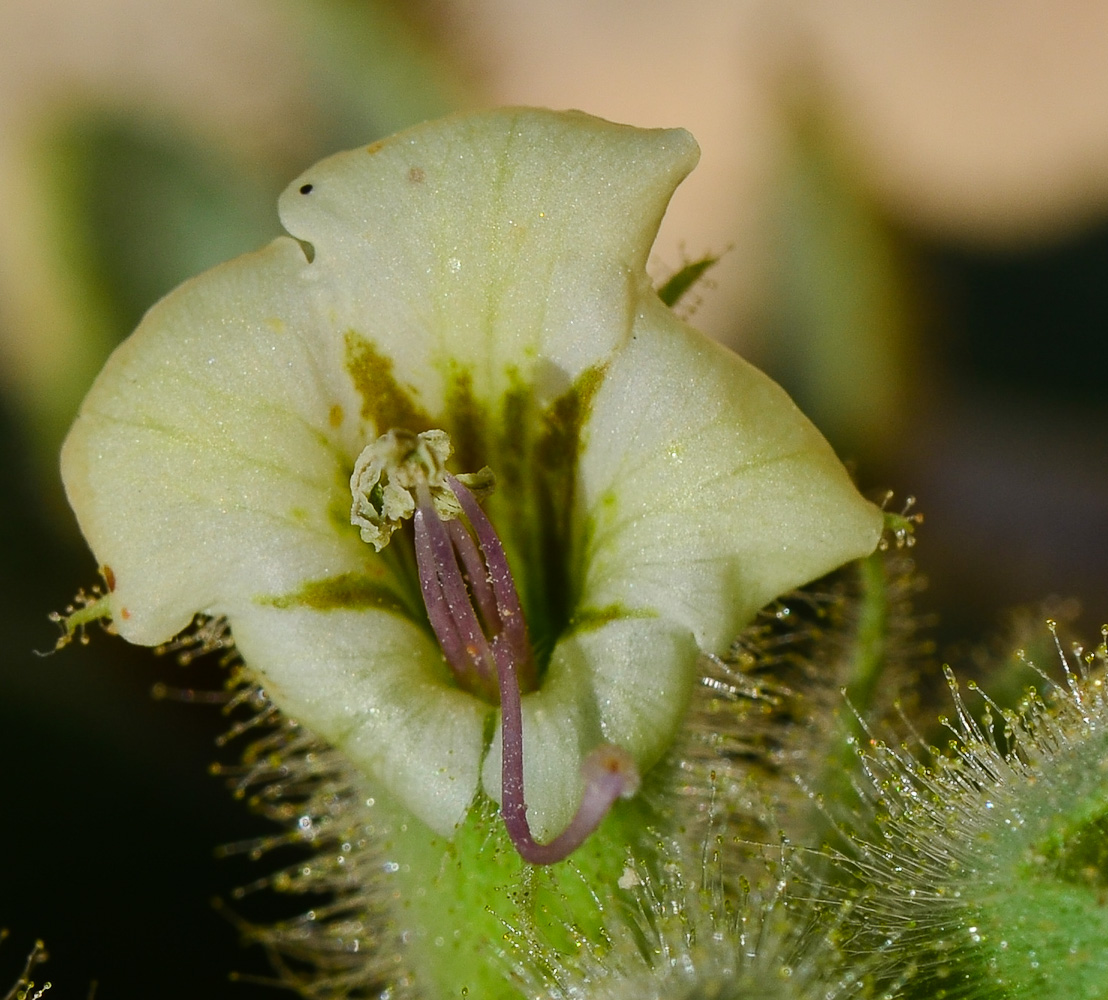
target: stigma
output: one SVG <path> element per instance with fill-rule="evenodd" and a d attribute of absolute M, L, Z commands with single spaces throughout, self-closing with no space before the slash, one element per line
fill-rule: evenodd
<path fill-rule="evenodd" d="M 351 522 L 360 528 L 362 539 L 380 551 L 406 518 L 411 518 L 418 576 L 429 623 L 453 677 L 462 688 L 500 707 L 502 720 L 501 814 L 509 837 L 522 859 L 533 864 L 549 864 L 565 859 L 593 833 L 618 799 L 632 797 L 639 788 L 639 774 L 630 753 L 610 744 L 599 744 L 586 758 L 581 767 L 584 789 L 578 810 L 564 830 L 546 844 L 535 841 L 528 820 L 523 775 L 522 695 L 539 687 L 539 677 L 519 596 L 502 542 L 477 497 L 493 488 L 493 475 L 487 468 L 468 476 L 455 476 L 445 469 L 453 448 L 445 431 L 431 430 L 419 434 L 393 429 L 362 450 L 351 478 L 352 505 Z"/>

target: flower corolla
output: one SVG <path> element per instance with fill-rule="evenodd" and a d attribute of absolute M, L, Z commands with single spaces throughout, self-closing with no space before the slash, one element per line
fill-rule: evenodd
<path fill-rule="evenodd" d="M 778 595 L 874 549 L 882 514 L 860 497 L 828 445 L 777 385 L 741 359 L 684 324 L 658 298 L 645 271 L 647 255 L 673 189 L 698 160 L 697 144 L 682 130 L 639 130 L 575 113 L 512 109 L 452 117 L 322 161 L 294 181 L 279 200 L 287 236 L 189 281 L 154 307 L 111 358 L 87 397 L 63 450 L 63 477 L 81 526 L 111 585 L 106 607 L 118 632 L 133 643 L 163 644 L 201 614 L 226 617 L 241 655 L 278 707 L 342 749 L 352 763 L 436 832 L 449 836 L 481 792 L 501 803 L 507 753 L 521 754 L 527 821 L 543 841 L 570 825 L 583 797 L 582 768 L 644 773 L 660 759 L 680 725 L 702 651 L 720 652 L 760 607 Z M 522 743 L 500 730 L 503 680 L 488 673 L 507 656 L 516 675 Z M 511 588 L 492 591 L 501 564 Z M 482 635 L 460 635 L 475 620 Z"/>

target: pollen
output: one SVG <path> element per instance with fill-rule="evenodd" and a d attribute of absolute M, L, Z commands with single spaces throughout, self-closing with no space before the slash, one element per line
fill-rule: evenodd
<path fill-rule="evenodd" d="M 380 551 L 386 546 L 395 530 L 416 513 L 418 489 L 427 488 L 434 511 L 445 520 L 456 518 L 461 510 L 454 492 L 447 484 L 446 463 L 454 451 L 448 433 L 438 428 L 417 433 L 394 427 L 364 448 L 356 461 L 350 481 L 352 500 L 350 522 L 359 529 L 362 540 Z M 492 490 L 495 479 L 487 467 L 476 473 L 460 476 L 459 480 L 483 496 Z"/>

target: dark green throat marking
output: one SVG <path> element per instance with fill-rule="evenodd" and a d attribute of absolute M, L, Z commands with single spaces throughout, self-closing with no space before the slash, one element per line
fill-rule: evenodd
<path fill-rule="evenodd" d="M 345 350 L 345 366 L 362 401 L 361 414 L 363 419 L 372 421 L 381 434 L 392 428 L 403 428 L 416 432 L 427 430 L 433 425 L 430 418 L 415 400 L 415 387 L 401 385 L 394 375 L 392 358 L 378 350 L 373 342 L 353 330 L 348 330 L 344 336 Z"/>
<path fill-rule="evenodd" d="M 587 369 L 565 390 L 545 404 L 537 398 L 533 386 L 513 371 L 509 373 L 509 387 L 502 397 L 499 413 L 492 413 L 473 393 L 473 378 L 465 370 L 455 371 L 449 385 L 445 425 L 455 444 L 459 467 L 468 469 L 490 464 L 497 478 L 497 488 L 486 504 L 507 552 L 526 615 L 540 675 L 558 638 L 566 633 L 579 598 L 573 583 L 581 578 L 581 539 L 573 536 L 580 519 L 575 517 L 577 465 L 582 445 L 582 431 L 591 410 L 592 401 L 603 380 L 603 365 Z"/>
<path fill-rule="evenodd" d="M 657 612 L 651 609 L 633 609 L 621 604 L 611 604 L 596 608 L 581 608 L 574 612 L 569 624 L 570 630 L 575 633 L 585 632 L 603 627 L 611 622 L 628 618 L 645 619 L 651 619 L 659 617 Z"/>
<path fill-rule="evenodd" d="M 581 579 L 582 539 L 578 537 L 581 519 L 575 516 L 577 467 L 582 445 L 582 431 L 605 373 L 604 365 L 592 366 L 556 396 L 540 401 L 532 383 L 514 370 L 507 372 L 508 388 L 493 408 L 476 395 L 473 370 L 456 363 L 446 373 L 444 412 L 431 416 L 419 401 L 416 388 L 397 379 L 392 359 L 363 334 L 349 329 L 345 335 L 345 367 L 361 400 L 361 415 L 380 434 L 397 427 L 417 433 L 437 426 L 449 433 L 455 451 L 449 466 L 456 472 L 475 472 L 488 464 L 496 476 L 497 488 L 485 505 L 502 539 L 522 601 L 541 674 L 557 639 L 571 628 L 579 599 L 573 584 Z M 363 599 L 351 592 L 350 599 Z"/>
<path fill-rule="evenodd" d="M 381 579 L 358 573 L 346 573 L 332 577 L 307 582 L 298 590 L 289 594 L 259 597 L 259 603 L 281 609 L 304 607 L 319 611 L 380 609 L 410 615 L 412 610 L 402 601 L 393 588 Z"/>

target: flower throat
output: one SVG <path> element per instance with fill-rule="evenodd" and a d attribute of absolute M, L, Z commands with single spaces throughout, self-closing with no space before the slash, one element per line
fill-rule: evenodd
<path fill-rule="evenodd" d="M 493 476 L 488 467 L 475 474 L 454 476 L 444 468 L 453 448 L 445 431 L 431 430 L 416 434 L 394 428 L 365 448 L 357 460 L 351 479 L 351 523 L 359 527 L 362 539 L 381 551 L 406 518 L 413 519 L 414 543 L 420 586 L 429 622 L 458 686 L 502 708 L 502 814 L 507 831 L 520 856 L 534 864 L 549 864 L 567 857 L 593 832 L 618 798 L 633 796 L 640 780 L 632 758 L 624 749 L 603 743 L 592 751 L 581 766 L 586 788 L 577 812 L 566 828 L 548 844 L 534 841 L 527 819 L 523 785 L 522 694 L 538 688 L 538 674 L 519 597 L 502 543 L 476 497 L 492 490 Z"/>

